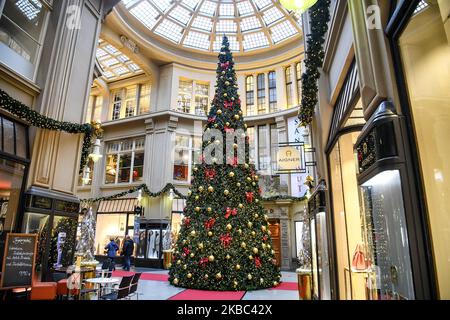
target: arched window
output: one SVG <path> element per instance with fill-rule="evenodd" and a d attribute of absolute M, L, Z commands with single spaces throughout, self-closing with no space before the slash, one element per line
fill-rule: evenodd
<path fill-rule="evenodd" d="M 290 66 L 285 69 L 285 73 L 286 91 L 286 96 L 287 108 L 291 108 L 293 105 L 293 86 L 292 73 L 292 69 Z"/>
<path fill-rule="evenodd" d="M 302 75 L 301 64 L 300 62 L 296 64 L 296 73 L 297 83 L 298 101 L 299 106 L 301 104 L 302 94 L 302 83 L 301 79 Z"/>
<path fill-rule="evenodd" d="M 258 108 L 258 112 L 259 114 L 264 113 L 266 113 L 266 100 L 265 102 L 266 96 L 265 76 L 265 74 L 258 74 L 257 79 L 257 94 L 258 102 L 257 100 Z"/>
<path fill-rule="evenodd" d="M 271 71 L 268 75 L 269 79 L 269 108 L 270 112 L 274 112 L 278 111 L 277 104 L 276 82 L 276 73 L 275 71 Z"/>
<path fill-rule="evenodd" d="M 253 115 L 255 111 L 254 110 L 254 77 L 252 76 L 247 76 L 246 79 L 246 97 L 247 115 Z"/>

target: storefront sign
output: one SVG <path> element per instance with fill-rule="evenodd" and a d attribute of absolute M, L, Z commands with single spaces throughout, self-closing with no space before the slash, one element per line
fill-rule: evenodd
<path fill-rule="evenodd" d="M 308 189 L 306 185 L 304 185 L 305 180 L 309 173 L 296 173 L 291 175 L 290 176 L 291 192 L 292 196 L 297 197 L 301 197 L 306 194 Z M 293 117 L 288 119 L 288 141 L 298 143 L 304 142 L 304 127 L 298 127 L 299 123 L 298 117 Z"/>
<path fill-rule="evenodd" d="M 301 160 L 302 162 L 300 151 L 295 147 L 288 146 L 284 147 L 279 147 L 279 149 L 277 155 L 278 166 L 279 170 L 299 170 L 301 166 Z"/>
<path fill-rule="evenodd" d="M 52 199 L 50 198 L 39 196 L 32 196 L 32 202 L 31 206 L 35 208 L 49 210 L 53 209 L 52 208 Z"/>
<path fill-rule="evenodd" d="M 30 287 L 32 284 L 34 273 L 37 248 L 37 235 L 33 234 L 15 234 L 9 233 L 7 236 L 4 254 L 1 283 L 0 287 L 3 288 Z"/>
<path fill-rule="evenodd" d="M 79 205 L 78 203 L 66 201 L 56 200 L 55 203 L 55 210 L 57 211 L 74 213 L 78 213 L 79 211 Z"/>

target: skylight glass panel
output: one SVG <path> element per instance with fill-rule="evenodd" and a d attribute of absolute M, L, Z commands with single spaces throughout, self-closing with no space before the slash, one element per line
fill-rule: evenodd
<path fill-rule="evenodd" d="M 123 75 L 130 72 L 129 69 L 126 68 L 122 66 L 117 68 L 116 68 L 112 70 L 114 73 L 120 76 L 121 75 Z"/>
<path fill-rule="evenodd" d="M 201 7 L 199 11 L 210 16 L 214 16 L 215 13 L 217 8 L 217 4 L 210 1 L 205 1 Z"/>
<path fill-rule="evenodd" d="M 259 19 L 254 16 L 251 16 L 253 17 L 243 18 L 240 24 L 241 29 L 243 32 L 256 29 L 261 28 L 261 23 Z"/>
<path fill-rule="evenodd" d="M 129 59 L 126 55 L 122 54 L 118 56 L 117 59 L 121 62 L 125 63 L 125 62 L 129 61 Z"/>
<path fill-rule="evenodd" d="M 162 12 L 166 12 L 168 10 L 172 3 L 172 0 L 151 0 Z"/>
<path fill-rule="evenodd" d="M 263 9 L 265 8 L 273 2 L 270 0 L 254 0 L 255 3 L 259 9 Z"/>
<path fill-rule="evenodd" d="M 202 49 L 207 50 L 209 49 L 210 44 L 209 35 L 193 31 L 191 31 L 187 36 L 184 41 L 184 45 Z"/>
<path fill-rule="evenodd" d="M 282 12 L 276 7 L 272 7 L 272 8 L 268 10 L 263 13 L 263 18 L 266 24 L 266 25 L 270 25 L 280 19 L 284 16 Z"/>
<path fill-rule="evenodd" d="M 187 10 L 180 6 L 177 6 L 171 11 L 169 15 L 181 23 L 185 25 L 189 22 L 191 15 L 191 13 Z"/>
<path fill-rule="evenodd" d="M 104 60 L 100 63 L 103 65 L 107 67 L 110 67 L 114 65 L 119 63 L 119 61 L 115 58 L 111 58 Z"/>
<path fill-rule="evenodd" d="M 104 49 L 105 50 L 109 53 L 112 54 L 114 54 L 118 52 L 118 50 L 113 46 L 109 44 L 105 46 Z"/>
<path fill-rule="evenodd" d="M 425 9 L 429 6 L 424 0 L 421 0 L 417 6 L 414 12 L 414 14 L 417 14 Z"/>
<path fill-rule="evenodd" d="M 269 42 L 267 38 L 263 32 L 259 32 L 250 34 L 244 36 L 244 39 L 243 44 L 244 50 L 250 50 L 258 48 L 265 47 L 269 45 Z"/>
<path fill-rule="evenodd" d="M 156 23 L 158 18 L 160 14 L 157 10 L 156 8 L 151 5 L 146 1 L 144 1 L 139 4 L 131 9 L 130 12 L 133 15 L 146 26 L 150 29 L 152 29 Z"/>
<path fill-rule="evenodd" d="M 196 8 L 199 2 L 199 0 L 183 0 L 180 2 L 193 10 Z"/>
<path fill-rule="evenodd" d="M 20 0 L 16 2 L 16 4 L 17 8 L 26 16 L 28 20 L 32 20 L 36 18 L 41 11 L 42 7 L 42 4 L 37 0 Z"/>
<path fill-rule="evenodd" d="M 100 48 L 98 48 L 96 52 L 96 57 L 99 59 L 109 54 L 104 50 Z"/>
<path fill-rule="evenodd" d="M 129 64 L 128 66 L 133 72 L 140 71 L 141 69 L 139 66 L 134 63 Z"/>
<path fill-rule="evenodd" d="M 237 6 L 239 13 L 240 16 L 243 16 L 254 13 L 254 9 L 249 1 L 242 1 L 244 2 L 237 3 Z"/>
<path fill-rule="evenodd" d="M 122 1 L 126 8 L 130 8 L 131 7 L 138 2 L 142 0 L 122 0 Z"/>
<path fill-rule="evenodd" d="M 235 21 L 231 20 L 219 20 L 219 21 L 216 25 L 216 31 L 219 32 L 236 32 L 237 30 L 237 25 Z"/>
<path fill-rule="evenodd" d="M 234 4 L 221 4 L 220 7 L 220 16 L 235 16 Z"/>
<path fill-rule="evenodd" d="M 283 23 L 278 24 L 271 28 L 272 38 L 274 43 L 277 43 L 282 41 L 296 34 L 297 30 L 293 27 L 291 23 L 287 21 L 281 22 Z"/>
<path fill-rule="evenodd" d="M 177 43 L 181 40 L 183 28 L 177 24 L 167 19 L 164 19 L 161 24 L 159 24 L 155 31 L 158 34 L 164 37 Z"/>
<path fill-rule="evenodd" d="M 200 29 L 207 31 L 211 31 L 212 29 L 212 22 L 211 18 L 207 18 L 202 16 L 197 16 L 194 20 L 192 24 L 192 27 Z"/>
<path fill-rule="evenodd" d="M 240 46 L 236 36 L 228 36 L 228 38 L 230 45 L 230 50 L 236 52 L 240 51 Z M 224 35 L 218 35 L 217 34 L 216 39 L 213 44 L 213 51 L 218 52 L 220 52 L 222 44 L 223 36 Z"/>
<path fill-rule="evenodd" d="M 103 71 L 103 75 L 107 78 L 111 78 L 115 76 L 114 75 L 112 72 L 108 71 L 104 72 Z"/>

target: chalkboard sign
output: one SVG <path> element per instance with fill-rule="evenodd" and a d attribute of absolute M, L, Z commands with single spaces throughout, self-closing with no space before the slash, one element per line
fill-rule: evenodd
<path fill-rule="evenodd" d="M 7 235 L 3 260 L 1 283 L 0 287 L 3 288 L 31 287 L 34 274 L 36 253 L 37 249 L 37 235 L 33 234 L 15 234 L 9 233 Z"/>

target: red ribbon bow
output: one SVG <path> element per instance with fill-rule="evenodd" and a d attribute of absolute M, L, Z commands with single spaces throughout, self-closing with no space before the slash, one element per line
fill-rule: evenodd
<path fill-rule="evenodd" d="M 190 220 L 191 222 L 190 218 L 185 218 L 184 221 L 184 225 L 189 226 L 190 224 Z"/>
<path fill-rule="evenodd" d="M 248 203 L 252 203 L 253 201 L 254 196 L 253 192 L 246 192 L 246 200 Z"/>
<path fill-rule="evenodd" d="M 190 250 L 188 248 L 184 247 L 183 250 L 183 251 L 185 255 L 189 255 L 190 254 Z"/>
<path fill-rule="evenodd" d="M 228 219 L 231 215 L 236 216 L 237 214 L 237 210 L 236 208 L 232 209 L 228 207 L 227 206 L 225 218 Z"/>
<path fill-rule="evenodd" d="M 224 63 L 221 63 L 221 67 L 222 69 L 226 69 L 230 66 L 230 62 L 228 61 Z"/>
<path fill-rule="evenodd" d="M 220 240 L 225 248 L 226 247 L 227 247 L 231 245 L 232 237 L 228 234 L 224 235 L 223 234 L 220 238 Z"/>
<path fill-rule="evenodd" d="M 211 218 L 207 220 L 207 222 L 206 220 L 204 224 L 206 229 L 211 229 L 214 225 L 216 221 L 215 218 Z"/>
<path fill-rule="evenodd" d="M 208 119 L 208 123 L 214 123 L 216 119 L 215 117 L 209 117 Z"/>
<path fill-rule="evenodd" d="M 209 261 L 208 258 L 205 257 L 201 259 L 199 263 L 200 266 L 204 268 L 208 262 Z"/>
<path fill-rule="evenodd" d="M 266 235 L 263 236 L 263 241 L 267 241 L 268 240 L 268 236 Z"/>
<path fill-rule="evenodd" d="M 255 264 L 255 265 L 257 268 L 261 267 L 261 262 L 259 257 L 258 256 L 254 258 Z"/>
<path fill-rule="evenodd" d="M 224 107 L 227 109 L 232 110 L 233 104 L 233 102 L 231 101 L 225 101 L 224 103 Z"/>
<path fill-rule="evenodd" d="M 225 127 L 225 132 L 230 133 L 234 133 L 235 130 L 233 128 Z"/>

